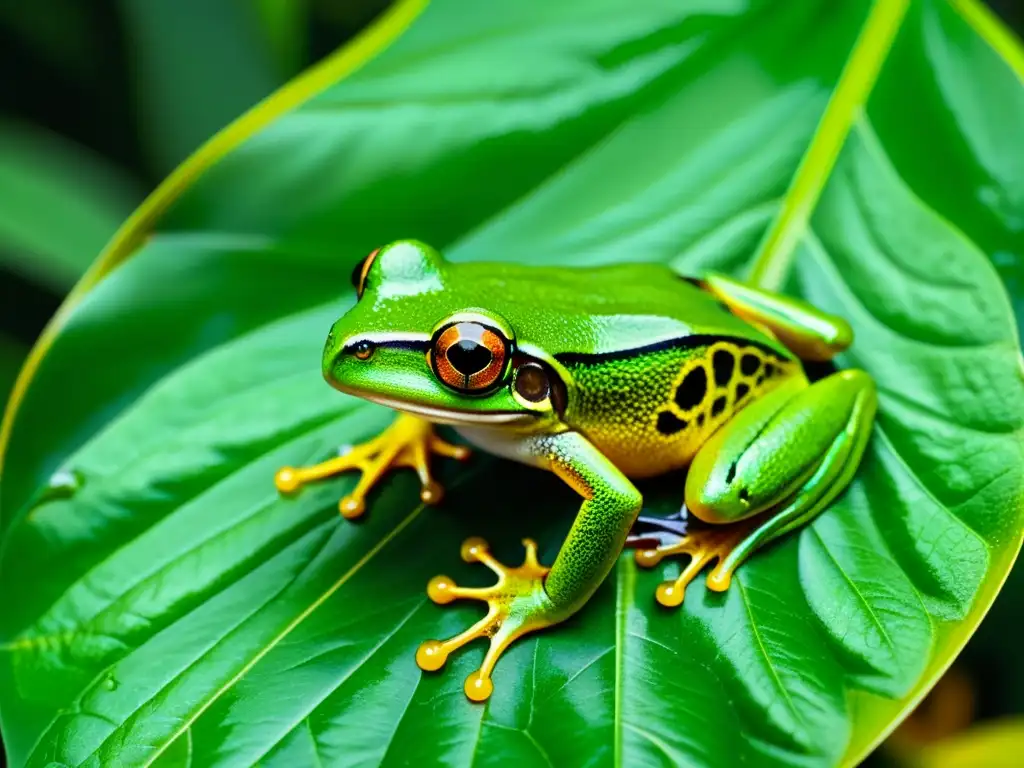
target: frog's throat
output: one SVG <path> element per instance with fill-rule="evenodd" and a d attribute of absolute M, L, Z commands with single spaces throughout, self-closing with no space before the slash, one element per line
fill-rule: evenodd
<path fill-rule="evenodd" d="M 536 415 L 529 412 L 477 412 L 443 408 L 370 393 L 353 391 L 349 392 L 362 398 L 393 409 L 421 417 L 433 423 L 452 425 L 522 425 L 536 420 Z"/>

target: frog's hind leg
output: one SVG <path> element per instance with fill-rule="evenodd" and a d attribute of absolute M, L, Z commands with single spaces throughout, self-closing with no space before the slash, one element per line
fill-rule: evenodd
<path fill-rule="evenodd" d="M 724 591 L 730 585 L 732 574 L 753 552 L 778 537 L 809 522 L 847 487 L 854 475 L 867 444 L 876 407 L 874 381 L 861 370 L 840 371 L 809 386 L 801 379 L 793 379 L 744 409 L 703 446 L 692 463 L 686 482 L 686 506 L 695 516 L 712 525 L 688 532 L 678 543 L 636 552 L 636 563 L 650 568 L 667 555 L 687 554 L 691 559 L 678 578 L 660 585 L 655 596 L 665 606 L 677 606 L 682 602 L 687 584 L 709 563 L 718 561 L 705 583 L 712 591 Z"/>
<path fill-rule="evenodd" d="M 304 485 L 334 476 L 346 471 L 357 470 L 361 472 L 360 480 L 352 491 L 339 502 L 339 510 L 342 516 L 351 519 L 361 516 L 365 510 L 365 496 L 389 469 L 403 467 L 412 468 L 417 472 L 421 483 L 421 500 L 428 504 L 437 504 L 441 499 L 444 490 L 433 478 L 430 470 L 429 457 L 434 454 L 462 460 L 469 456 L 469 449 L 446 442 L 434 433 L 434 426 L 426 420 L 407 414 L 400 414 L 393 424 L 378 437 L 352 448 L 340 456 L 309 467 L 283 467 L 275 474 L 275 485 L 280 492 L 288 494 L 296 492 Z"/>

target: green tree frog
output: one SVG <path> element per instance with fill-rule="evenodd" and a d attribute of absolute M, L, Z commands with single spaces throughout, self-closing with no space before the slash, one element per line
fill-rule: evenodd
<path fill-rule="evenodd" d="M 422 670 L 439 670 L 453 651 L 481 636 L 491 643 L 481 666 L 465 681 L 466 696 L 480 702 L 492 693 L 491 672 L 502 653 L 517 637 L 564 621 L 584 605 L 617 562 L 643 503 L 633 480 L 688 467 L 682 497 L 687 511 L 706 523 L 674 542 L 636 550 L 637 563 L 650 567 L 669 554 L 690 556 L 679 578 L 660 584 L 654 597 L 664 606 L 679 606 L 689 581 L 713 561 L 706 588 L 725 591 L 736 568 L 760 547 L 813 519 L 848 485 L 866 448 L 876 408 L 876 386 L 863 370 L 842 370 L 810 383 L 800 360 L 826 361 L 853 341 L 849 324 L 804 302 L 756 289 L 717 273 L 686 279 L 659 264 L 634 264 L 579 268 L 448 262 L 426 243 L 403 239 L 374 251 L 355 269 L 356 304 L 332 326 L 323 352 L 322 375 L 336 389 L 393 408 L 400 415 L 381 436 L 325 463 L 305 468 L 283 467 L 274 478 L 279 491 L 291 494 L 307 483 L 355 468 L 362 477 L 339 507 L 346 519 L 363 514 L 367 492 L 390 467 L 412 467 L 420 476 L 424 503 L 437 503 L 443 493 L 428 469 L 432 454 L 463 459 L 469 450 L 437 437 L 433 425 L 451 425 L 468 443 L 489 452 L 552 471 L 583 498 L 576 518 L 551 567 L 539 564 L 535 544 L 527 538 L 524 564 L 512 568 L 497 561 L 480 538 L 467 539 L 460 551 L 464 561 L 485 563 L 498 577 L 489 588 L 462 588 L 443 575 L 430 580 L 426 592 L 436 604 L 462 598 L 486 602 L 487 615 L 455 638 L 424 641 L 415 657 Z"/>

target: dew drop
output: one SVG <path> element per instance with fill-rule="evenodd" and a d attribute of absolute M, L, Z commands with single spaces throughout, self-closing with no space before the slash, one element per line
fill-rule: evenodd
<path fill-rule="evenodd" d="M 111 675 L 104 679 L 102 684 L 105 690 L 110 691 L 114 691 L 118 687 L 118 683 L 116 679 Z"/>
<path fill-rule="evenodd" d="M 38 506 L 47 502 L 72 498 L 84 485 L 84 479 L 81 473 L 74 470 L 62 469 L 53 473 L 46 484 L 38 494 L 34 506 Z"/>

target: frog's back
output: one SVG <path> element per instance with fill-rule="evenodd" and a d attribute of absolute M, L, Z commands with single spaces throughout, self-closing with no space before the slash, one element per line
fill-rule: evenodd
<path fill-rule="evenodd" d="M 475 262 L 457 265 L 455 285 L 466 290 L 466 304 L 480 303 L 501 313 L 515 329 L 518 338 L 539 348 L 570 354 L 610 354 L 690 336 L 723 337 L 747 336 L 769 346 L 777 344 L 774 339 L 751 327 L 698 287 L 665 266 L 657 264 L 624 264 L 585 268 L 543 267 Z"/>

